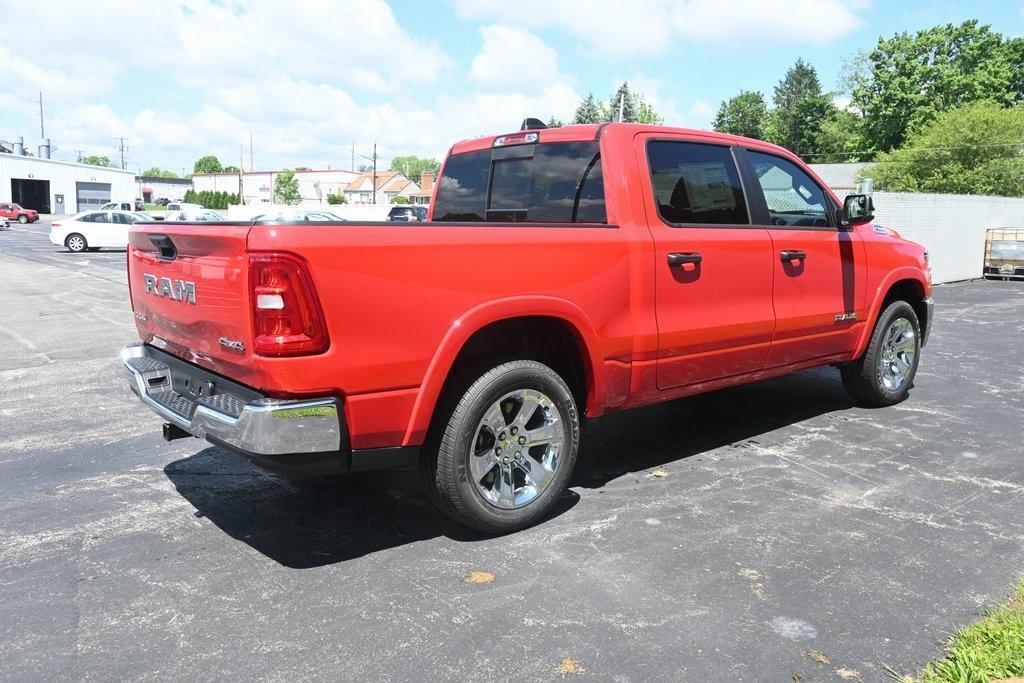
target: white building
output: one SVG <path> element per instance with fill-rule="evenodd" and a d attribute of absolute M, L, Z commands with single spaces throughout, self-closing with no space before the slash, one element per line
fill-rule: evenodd
<path fill-rule="evenodd" d="M 10 201 L 38 211 L 42 214 L 71 214 L 97 207 L 110 201 L 132 201 L 138 197 L 135 176 L 131 171 L 4 153 L 0 153 L 0 201 Z"/>
<path fill-rule="evenodd" d="M 138 188 L 136 196 L 141 198 L 147 203 L 154 203 L 157 199 L 165 198 L 171 201 L 182 201 L 186 191 L 192 187 L 191 181 L 186 178 L 171 178 L 144 176 L 136 176 Z"/>
<path fill-rule="evenodd" d="M 327 204 L 327 195 L 332 194 L 342 194 L 346 188 L 359 174 L 351 171 L 343 170 L 312 170 L 294 172 L 303 204 Z M 245 204 L 272 203 L 274 183 L 280 171 L 243 172 L 242 181 L 242 195 Z M 239 177 L 237 173 L 215 173 L 213 174 L 197 174 L 192 177 L 192 189 L 197 192 L 205 191 L 239 193 Z"/>

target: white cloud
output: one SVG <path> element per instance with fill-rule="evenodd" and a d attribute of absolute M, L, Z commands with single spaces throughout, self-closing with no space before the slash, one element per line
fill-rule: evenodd
<path fill-rule="evenodd" d="M 633 0 L 625 4 L 619 0 L 522 0 L 512 3 L 502 0 L 454 0 L 455 8 L 466 19 L 491 20 L 538 29 L 556 28 L 572 34 L 587 46 L 590 53 L 611 59 L 640 54 L 662 54 L 678 41 L 709 42 L 726 41 L 738 50 L 748 47 L 762 50 L 765 40 L 798 40 L 823 46 L 863 25 L 856 13 L 867 4 L 866 0 L 677 0 Z M 761 38 L 757 43 L 748 42 L 754 38 Z"/>
<path fill-rule="evenodd" d="M 566 80 L 558 68 L 558 53 L 537 36 L 526 29 L 501 25 L 491 25 L 480 28 L 483 46 L 472 62 L 469 73 L 471 79 L 482 87 L 491 90 L 502 90 L 511 87 L 532 90 L 543 89 L 543 85 Z"/>

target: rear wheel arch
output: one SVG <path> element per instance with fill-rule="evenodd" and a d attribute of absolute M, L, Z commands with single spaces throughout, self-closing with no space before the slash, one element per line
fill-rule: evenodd
<path fill-rule="evenodd" d="M 438 414 L 449 406 L 442 405 L 445 398 L 460 394 L 459 389 L 475 380 L 479 373 L 512 359 L 534 360 L 548 365 L 560 375 L 572 390 L 581 414 L 600 404 L 602 373 L 597 348 L 596 334 L 578 309 L 565 302 L 570 308 L 562 313 L 546 311 L 537 306 L 523 306 L 518 315 L 486 316 L 468 314 L 454 324 L 440 345 L 431 362 L 419 391 L 404 442 L 406 446 L 422 443 Z M 466 324 L 473 319 L 477 324 Z"/>

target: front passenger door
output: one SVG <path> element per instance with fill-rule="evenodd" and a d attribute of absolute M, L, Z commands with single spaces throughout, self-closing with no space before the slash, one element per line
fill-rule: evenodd
<path fill-rule="evenodd" d="M 851 352 L 855 347 L 864 321 L 866 292 L 865 263 L 856 233 L 837 229 L 834 204 L 828 193 L 797 164 L 781 156 L 753 150 L 744 150 L 759 193 L 754 192 L 752 212 L 757 222 L 766 225 L 773 244 L 773 297 L 776 325 L 767 367 L 775 367 Z"/>

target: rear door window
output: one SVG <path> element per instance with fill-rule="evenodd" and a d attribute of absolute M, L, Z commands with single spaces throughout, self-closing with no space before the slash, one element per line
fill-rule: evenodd
<path fill-rule="evenodd" d="M 652 140 L 647 145 L 651 179 L 658 211 L 664 221 L 674 225 L 750 225 L 750 219 L 743 190 L 735 162 L 729 147 L 679 141 Z"/>
<path fill-rule="evenodd" d="M 603 181 L 598 142 L 569 142 L 516 146 L 483 150 L 450 156 L 446 164 L 436 193 L 434 219 L 442 221 L 571 223 L 576 222 L 607 222 Z"/>

